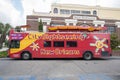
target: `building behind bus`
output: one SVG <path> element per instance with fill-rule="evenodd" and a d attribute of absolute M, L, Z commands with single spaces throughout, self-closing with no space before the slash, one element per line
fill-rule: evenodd
<path fill-rule="evenodd" d="M 28 28 L 28 30 L 38 31 L 38 28 L 40 20 L 41 19 L 45 27 L 46 26 L 61 26 L 66 25 L 64 26 L 68 25 L 81 26 L 97 26 L 95 27 L 100 26 L 102 27 L 103 26 L 107 27 L 108 30 L 107 31 L 111 33 L 117 33 L 117 34 L 120 40 L 120 18 L 119 14 L 120 12 L 120 8 L 114 8 L 106 7 L 102 7 L 98 5 L 94 6 L 90 6 L 75 4 L 63 4 L 53 3 L 51 6 L 51 11 L 48 13 L 38 12 L 37 13 L 34 9 L 31 15 L 27 15 L 26 23 L 32 27 Z"/>

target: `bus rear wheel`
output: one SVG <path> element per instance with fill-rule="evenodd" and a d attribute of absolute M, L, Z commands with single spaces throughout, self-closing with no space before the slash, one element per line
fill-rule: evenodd
<path fill-rule="evenodd" d="M 84 53 L 83 58 L 86 60 L 91 60 L 93 57 L 92 53 L 88 51 Z"/>
<path fill-rule="evenodd" d="M 23 52 L 21 55 L 21 59 L 26 60 L 32 59 L 31 58 L 31 54 L 28 52 Z"/>

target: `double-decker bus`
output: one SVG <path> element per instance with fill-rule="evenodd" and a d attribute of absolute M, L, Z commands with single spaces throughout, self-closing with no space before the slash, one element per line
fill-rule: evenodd
<path fill-rule="evenodd" d="M 109 57 L 111 55 L 110 40 L 110 35 L 109 33 L 95 32 L 45 32 L 47 33 L 39 32 L 16 32 L 12 30 L 10 32 L 9 40 L 10 44 L 9 53 L 10 58 L 20 58 L 26 60 L 26 59 L 39 58 L 84 58 L 85 60 L 89 60 L 95 58 Z"/>

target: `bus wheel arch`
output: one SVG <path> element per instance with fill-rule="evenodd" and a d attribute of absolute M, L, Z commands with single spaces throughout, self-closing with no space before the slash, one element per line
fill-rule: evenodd
<path fill-rule="evenodd" d="M 90 51 L 85 51 L 83 54 L 83 59 L 88 60 L 89 60 L 93 59 L 93 53 Z"/>
<path fill-rule="evenodd" d="M 32 58 L 32 56 L 30 52 L 28 51 L 23 51 L 21 54 L 21 59 L 26 60 L 28 60 Z"/>

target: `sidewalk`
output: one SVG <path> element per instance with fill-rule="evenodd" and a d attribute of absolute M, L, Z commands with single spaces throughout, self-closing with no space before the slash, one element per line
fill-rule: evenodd
<path fill-rule="evenodd" d="M 1 50 L 0 48 L 0 52 L 8 50 L 8 48 L 2 48 Z"/>

